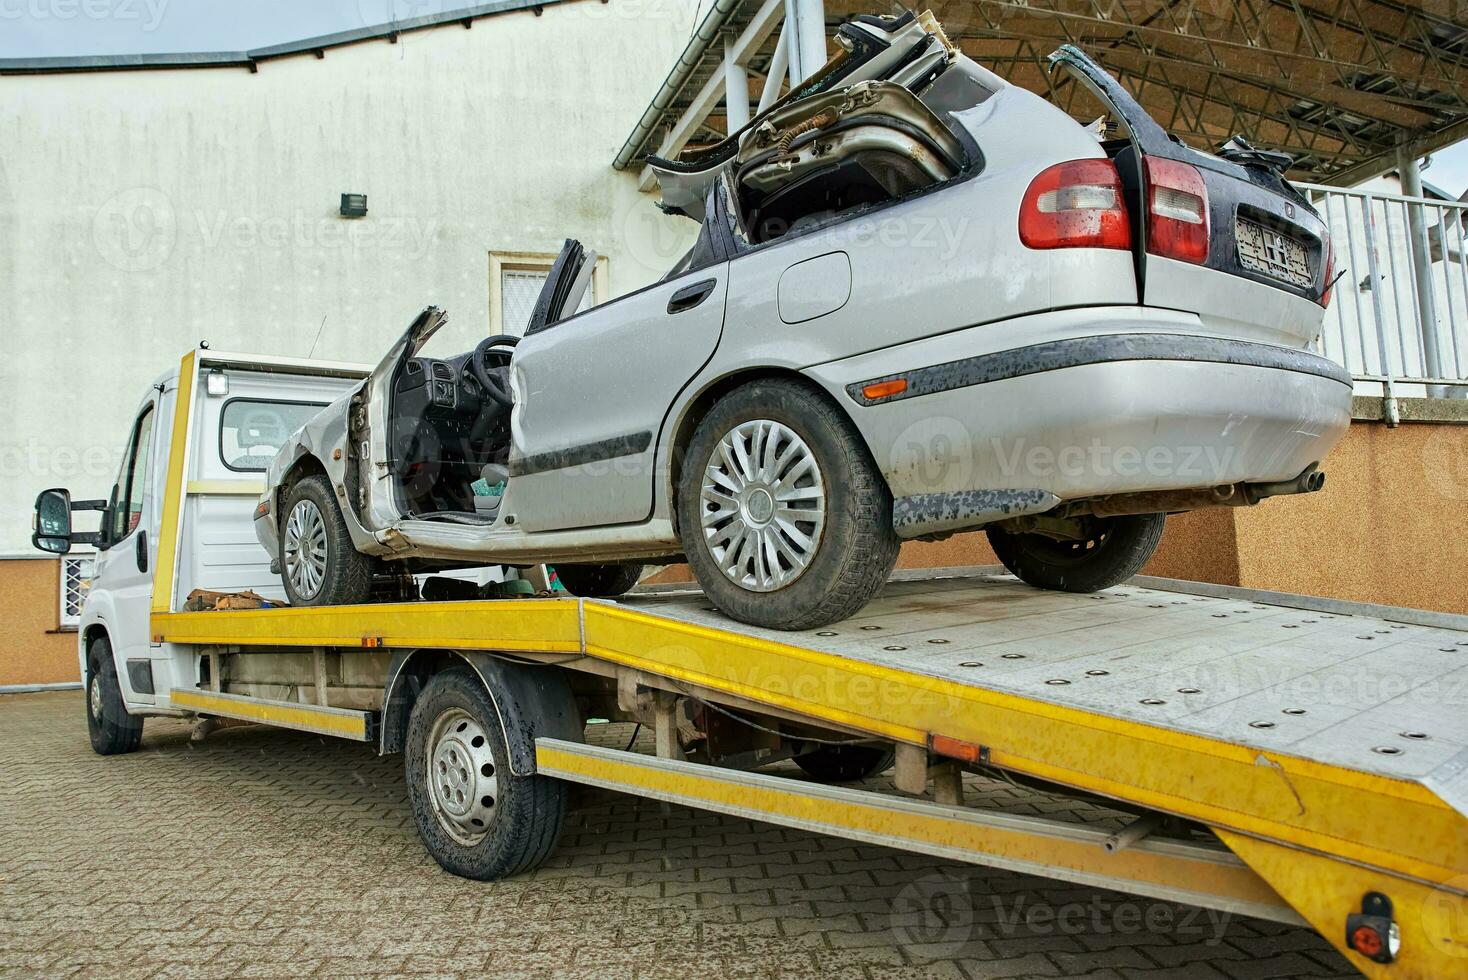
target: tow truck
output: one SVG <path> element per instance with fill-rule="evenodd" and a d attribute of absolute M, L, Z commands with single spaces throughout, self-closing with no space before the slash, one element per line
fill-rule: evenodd
<path fill-rule="evenodd" d="M 557 596 L 461 601 L 404 599 L 340 607 L 288 608 L 250 525 L 265 459 L 250 450 L 280 440 L 273 427 L 334 397 L 368 372 L 368 366 L 216 352 L 200 347 L 146 391 L 109 499 L 73 502 L 65 489 L 38 497 L 34 544 L 56 554 L 79 542 L 98 546 L 97 569 L 80 617 L 79 656 L 92 746 L 105 755 L 138 749 L 147 715 L 247 721 L 358 741 L 403 756 L 414 818 L 427 849 L 448 871 L 485 880 L 526 872 L 552 852 L 574 783 L 922 853 L 1315 928 L 1369 977 L 1444 977 L 1468 971 L 1468 617 L 1146 577 L 1089 596 L 1035 591 L 992 567 L 900 574 L 855 618 L 806 633 L 779 633 L 732 623 L 692 589 L 645 590 L 616 601 Z M 998 813 L 967 789 L 977 774 L 1091 803 L 1122 821 Z M 587 721 L 638 722 L 652 734 L 619 750 L 586 738 Z M 264 596 L 260 609 L 188 611 L 194 590 Z M 100 532 L 73 531 L 72 510 L 101 512 Z"/>

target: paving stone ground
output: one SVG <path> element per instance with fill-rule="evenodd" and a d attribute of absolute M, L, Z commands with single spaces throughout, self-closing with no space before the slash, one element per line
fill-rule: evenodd
<path fill-rule="evenodd" d="M 619 977 L 1082 977 L 1103 980 L 1183 977 L 1222 980 L 1356 975 L 1314 932 L 1028 876 L 983 869 L 622 796 L 593 798 L 571 814 L 560 846 L 546 867 L 497 884 L 470 882 L 443 873 L 420 847 L 405 798 L 400 757 L 379 758 L 362 745 L 258 727 L 228 729 L 193 744 L 185 723 L 152 718 L 137 754 L 101 759 L 88 748 L 80 692 L 0 696 L 0 975 L 182 977 L 410 974 Z M 1045 804 L 1015 795 L 1007 808 L 1040 812 Z"/>

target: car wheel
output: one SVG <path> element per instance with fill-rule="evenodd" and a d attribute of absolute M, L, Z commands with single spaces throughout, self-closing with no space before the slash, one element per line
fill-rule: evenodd
<path fill-rule="evenodd" d="M 93 750 L 100 755 L 123 754 L 137 751 L 141 742 L 144 718 L 127 713 L 123 700 L 109 641 L 106 637 L 98 637 L 88 647 L 88 668 L 86 698 L 86 710 L 89 736 Z"/>
<path fill-rule="evenodd" d="M 422 839 L 433 858 L 447 871 L 470 879 L 493 880 L 534 868 L 550 855 L 560 834 L 566 807 L 566 784 L 543 775 L 516 776 L 511 773 L 505 739 L 493 702 L 473 669 L 457 666 L 434 675 L 415 702 L 408 722 L 405 769 L 411 807 Z"/>
<path fill-rule="evenodd" d="M 796 764 L 815 780 L 825 783 L 840 783 L 858 781 L 888 770 L 895 762 L 895 750 L 878 746 L 860 745 L 820 745 L 812 751 L 793 757 Z"/>
<path fill-rule="evenodd" d="M 1093 592 L 1113 586 L 1138 573 L 1155 552 L 1163 532 L 1165 514 L 1146 514 L 1107 518 L 1083 517 L 1086 536 L 1083 540 L 1060 540 L 1036 533 L 1013 533 L 992 527 L 987 530 L 989 543 L 1005 567 L 1025 583 L 1044 589 L 1082 593 Z"/>
<path fill-rule="evenodd" d="M 557 577 L 564 588 L 574 596 L 594 598 L 611 598 L 623 595 L 636 586 L 641 577 L 644 566 L 637 564 L 569 564 L 554 566 Z"/>
<path fill-rule="evenodd" d="M 884 585 L 897 558 L 899 542 L 892 528 L 892 497 L 850 421 L 818 389 L 790 379 L 751 382 L 718 400 L 699 423 L 685 455 L 678 497 L 679 532 L 689 565 L 708 598 L 726 615 L 749 624 L 783 630 L 809 629 L 841 620 L 860 610 Z"/>
<path fill-rule="evenodd" d="M 371 557 L 358 552 L 352 542 L 326 476 L 317 474 L 304 477 L 293 484 L 286 494 L 282 515 L 279 564 L 289 602 L 296 607 L 364 603 L 372 597 L 374 563 Z"/>

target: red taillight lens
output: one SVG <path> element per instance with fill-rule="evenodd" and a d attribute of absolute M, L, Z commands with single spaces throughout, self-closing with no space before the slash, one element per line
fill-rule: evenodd
<path fill-rule="evenodd" d="M 1325 244 L 1324 285 L 1324 290 L 1320 299 L 1321 306 L 1328 309 L 1332 295 L 1335 272 L 1334 268 L 1335 258 L 1335 251 L 1333 240 L 1327 235 Z"/>
<path fill-rule="evenodd" d="M 1036 249 L 1083 247 L 1126 249 L 1131 248 L 1131 234 L 1119 176 L 1111 161 L 1104 159 L 1085 159 L 1058 164 L 1043 171 L 1031 182 L 1022 201 L 1019 219 L 1019 236 L 1026 246 Z"/>
<path fill-rule="evenodd" d="M 1207 190 L 1201 174 L 1191 165 L 1161 158 L 1146 157 L 1148 192 L 1148 224 L 1147 251 L 1153 254 L 1196 264 L 1206 263 L 1209 249 L 1209 220 Z"/>

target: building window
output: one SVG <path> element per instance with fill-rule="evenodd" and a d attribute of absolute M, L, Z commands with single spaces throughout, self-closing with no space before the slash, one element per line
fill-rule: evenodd
<path fill-rule="evenodd" d="M 64 630 L 74 630 L 78 628 L 82 602 L 90 586 L 94 567 L 94 556 L 89 554 L 63 555 L 60 561 L 60 588 L 59 629 Z"/>
<path fill-rule="evenodd" d="M 491 252 L 489 283 L 490 334 L 504 334 L 522 336 L 556 255 L 549 253 Z M 580 312 L 605 302 L 608 297 L 607 258 L 598 256 L 591 287 L 578 308 Z"/>

